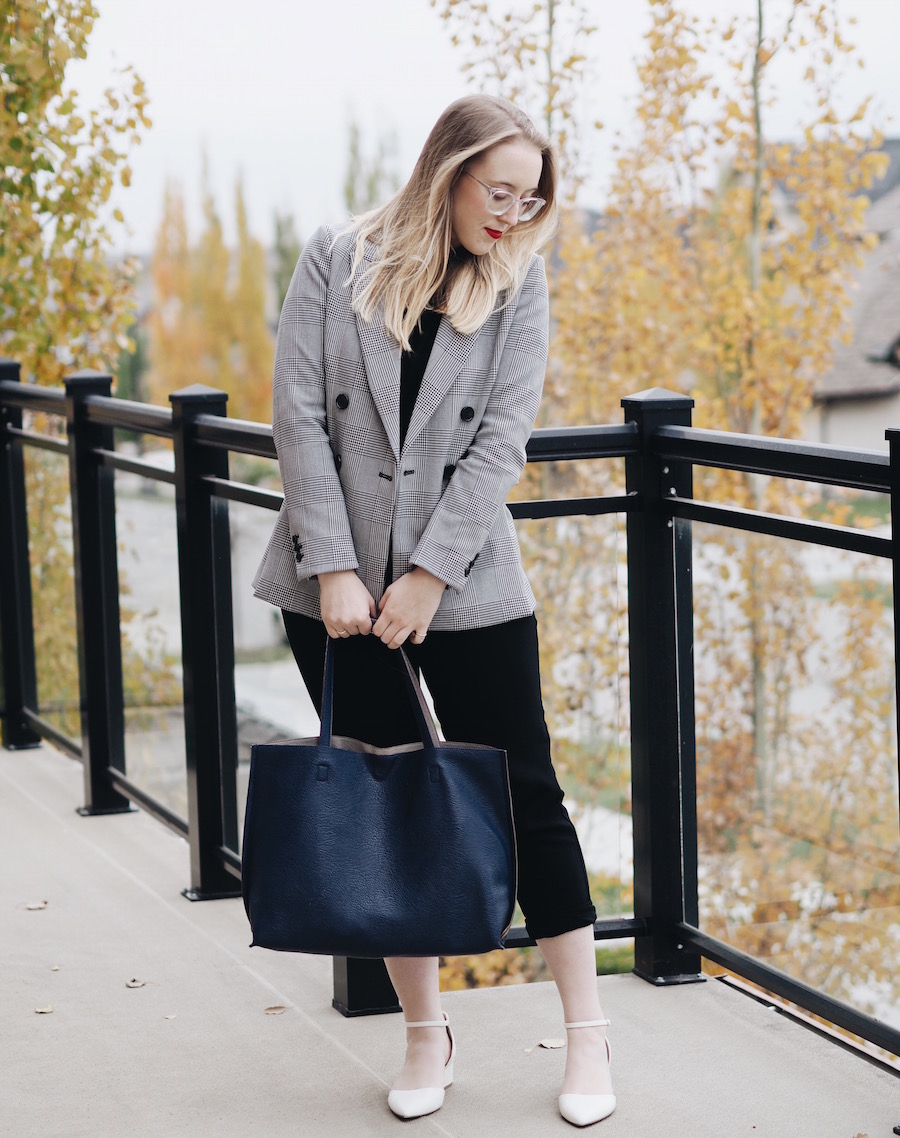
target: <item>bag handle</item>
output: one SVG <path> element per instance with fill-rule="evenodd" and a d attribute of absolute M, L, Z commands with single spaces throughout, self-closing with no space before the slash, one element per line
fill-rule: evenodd
<path fill-rule="evenodd" d="M 410 705 L 417 723 L 420 739 L 426 751 L 434 750 L 440 743 L 432 715 L 425 700 L 417 675 L 404 648 L 400 646 L 399 651 L 404 663 L 404 678 Z M 334 649 L 333 638 L 329 636 L 326 643 L 319 744 L 323 746 L 332 746 L 334 673 Z"/>

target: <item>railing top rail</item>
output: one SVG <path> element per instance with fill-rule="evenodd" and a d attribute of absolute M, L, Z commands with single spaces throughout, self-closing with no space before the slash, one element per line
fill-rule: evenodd
<path fill-rule="evenodd" d="M 539 428 L 534 430 L 527 444 L 527 454 L 529 461 L 555 461 L 606 457 L 620 457 L 635 453 L 638 448 L 638 430 L 635 423 L 630 422 L 617 425 L 592 425 L 576 427 L 559 427 Z"/>
<path fill-rule="evenodd" d="M 65 393 L 62 389 L 45 387 L 34 384 L 0 379 L 0 403 L 54 415 L 64 416 L 66 412 Z"/>
<path fill-rule="evenodd" d="M 846 448 L 826 443 L 813 443 L 686 427 L 663 426 L 653 435 L 654 449 L 659 457 L 686 460 L 702 465 L 883 492 L 890 491 L 890 458 L 887 452 Z"/>
<path fill-rule="evenodd" d="M 271 425 L 207 414 L 198 414 L 194 420 L 194 428 L 197 441 L 212 446 L 257 457 L 277 458 Z"/>
<path fill-rule="evenodd" d="M 696 464 L 882 492 L 890 491 L 890 458 L 886 452 L 678 426 L 662 426 L 652 436 L 657 457 L 691 461 Z M 627 424 L 537 428 L 527 443 L 527 459 L 533 462 L 622 457 L 637 452 L 638 432 L 634 423 Z M 276 458 L 271 425 L 200 413 L 195 420 L 196 439 L 203 444 L 258 457 Z M 89 420 L 109 426 L 167 437 L 172 433 L 172 414 L 169 408 L 111 397 L 92 395 L 85 400 Z M 0 379 L 0 403 L 60 416 L 65 413 L 65 391 Z"/>
<path fill-rule="evenodd" d="M 167 437 L 172 436 L 172 414 L 171 409 L 156 405 L 104 396 L 92 395 L 85 398 L 87 418 L 90 422 L 121 429 L 125 429 Z"/>

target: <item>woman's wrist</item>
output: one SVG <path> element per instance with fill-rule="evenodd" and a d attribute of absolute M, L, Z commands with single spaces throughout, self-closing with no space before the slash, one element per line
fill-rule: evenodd
<path fill-rule="evenodd" d="M 435 591 L 442 591 L 447 588 L 447 583 L 428 570 L 420 566 L 412 565 L 410 568 L 410 574 L 427 586 L 433 584 Z"/>

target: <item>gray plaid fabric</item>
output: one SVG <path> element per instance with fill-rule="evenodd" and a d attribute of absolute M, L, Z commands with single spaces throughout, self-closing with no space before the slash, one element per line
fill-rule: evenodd
<path fill-rule="evenodd" d="M 351 308 L 350 272 L 353 238 L 324 227 L 316 231 L 299 259 L 281 314 L 274 371 L 274 433 L 286 500 L 253 583 L 255 595 L 279 607 L 319 618 L 317 573 L 354 568 L 376 600 L 382 595 L 390 541 L 394 580 L 417 564 L 449 583 L 431 626 L 435 630 L 459 630 L 499 623 L 530 614 L 536 602 L 522 568 L 512 517 L 503 503 L 524 467 L 526 446 L 539 406 L 548 350 L 548 297 L 543 259 L 535 255 L 521 290 L 508 306 L 496 309 L 475 334 L 462 335 L 442 318 L 401 452 L 399 448 L 400 353 L 398 345 L 377 319 L 367 325 Z M 377 247 L 367 244 L 367 260 L 377 257 Z"/>

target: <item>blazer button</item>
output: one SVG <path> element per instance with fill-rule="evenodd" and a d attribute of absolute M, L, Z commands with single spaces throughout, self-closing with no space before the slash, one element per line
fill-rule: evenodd
<path fill-rule="evenodd" d="M 349 405 L 349 397 L 344 393 L 339 393 L 335 400 L 336 405 L 341 410 L 345 410 Z"/>
<path fill-rule="evenodd" d="M 444 479 L 450 479 L 454 473 L 456 468 L 454 464 L 449 464 L 444 467 L 443 475 Z"/>
<path fill-rule="evenodd" d="M 474 418 L 475 412 L 471 406 L 466 406 L 461 409 L 460 416 L 461 420 L 465 422 L 469 422 Z"/>

